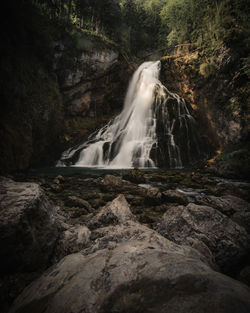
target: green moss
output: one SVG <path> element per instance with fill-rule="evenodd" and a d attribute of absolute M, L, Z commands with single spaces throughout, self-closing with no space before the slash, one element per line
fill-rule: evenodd
<path fill-rule="evenodd" d="M 73 43 L 73 47 L 78 51 L 91 51 L 93 48 L 98 46 L 100 49 L 104 49 L 108 47 L 116 47 L 117 49 L 117 44 L 104 35 L 102 34 L 98 34 L 95 32 L 91 30 L 85 29 L 80 29 L 73 26 L 71 26 L 71 27 L 67 32 L 71 39 Z"/>

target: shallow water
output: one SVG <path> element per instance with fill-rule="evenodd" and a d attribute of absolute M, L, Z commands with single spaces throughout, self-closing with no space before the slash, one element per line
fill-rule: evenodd
<path fill-rule="evenodd" d="M 110 168 L 90 167 L 65 166 L 63 167 L 48 167 L 31 169 L 25 173 L 39 176 L 41 175 L 56 176 L 60 175 L 65 176 L 77 175 L 96 176 L 102 176 L 108 174 L 116 174 L 118 175 L 133 169 L 134 168 Z M 171 169 L 167 168 L 140 168 L 140 171 L 142 171 L 146 174 L 162 173 L 167 174 L 167 173 L 171 174 L 176 173 L 188 173 L 194 171 L 194 168 Z"/>
<path fill-rule="evenodd" d="M 28 171 L 28 173 L 36 175 L 41 175 L 56 176 L 60 175 L 65 176 L 77 175 L 77 174 L 81 175 L 92 176 L 101 176 L 107 174 L 121 174 L 129 170 L 131 170 L 130 168 L 120 169 L 112 169 L 108 168 L 108 169 L 103 168 L 91 167 L 82 167 L 71 166 L 67 167 L 52 167 L 42 168 L 32 169 Z M 149 172 L 147 173 L 162 171 L 161 169 L 155 168 L 150 169 L 146 168 L 148 169 L 139 169 L 142 171 Z"/>

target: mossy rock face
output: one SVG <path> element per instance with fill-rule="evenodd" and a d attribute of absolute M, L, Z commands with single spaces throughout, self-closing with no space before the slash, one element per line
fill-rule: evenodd
<path fill-rule="evenodd" d="M 0 162 L 2 173 L 6 172 L 23 169 L 33 165 L 50 164 L 56 159 L 56 149 L 60 144 L 60 137 L 63 127 L 62 121 L 63 113 L 62 102 L 58 86 L 54 76 L 49 73 L 36 59 L 28 56 L 14 58 L 5 57 L 11 64 L 4 72 L 5 78 L 1 87 L 3 98 L 3 104 L 1 108 L 0 127 L 1 136 L 0 151 Z M 14 91 L 11 91 L 12 83 L 15 87 Z"/>
<path fill-rule="evenodd" d="M 242 146 L 236 146 L 234 151 L 230 151 L 226 150 L 220 155 L 215 159 L 215 164 L 214 162 L 213 167 L 218 174 L 223 176 L 235 178 L 242 178 L 249 179 L 250 175 L 250 149 L 249 144 L 246 144 Z"/>

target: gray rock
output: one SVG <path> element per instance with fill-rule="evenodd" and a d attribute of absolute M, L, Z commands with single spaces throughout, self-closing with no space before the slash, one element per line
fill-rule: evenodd
<path fill-rule="evenodd" d="M 216 264 L 215 259 L 211 251 L 207 246 L 207 245 L 202 242 L 202 241 L 195 238 L 189 237 L 187 237 L 186 240 L 187 244 L 198 251 L 205 256 L 209 263 L 209 264 L 213 269 L 218 270 L 219 270 L 218 266 Z"/>
<path fill-rule="evenodd" d="M 145 204 L 148 205 L 158 205 L 162 203 L 162 195 L 158 188 L 151 187 L 147 189 L 146 188 Z"/>
<path fill-rule="evenodd" d="M 250 286 L 250 265 L 248 265 L 244 267 L 240 272 L 238 279 L 243 282 L 249 286 Z"/>
<path fill-rule="evenodd" d="M 218 210 L 229 217 L 247 230 L 248 233 L 250 233 L 250 204 L 247 202 L 237 197 L 231 195 L 228 195 L 220 197 L 210 196 L 197 196 L 196 198 L 196 202 L 200 204 L 207 205 L 214 208 Z"/>
<path fill-rule="evenodd" d="M 191 203 L 186 207 L 181 206 L 170 208 L 163 216 L 162 220 L 157 229 L 160 234 L 169 239 L 179 244 L 183 244 L 190 245 L 190 240 L 187 238 L 192 238 L 201 242 L 206 245 L 211 252 L 212 252 L 216 262 L 223 271 L 227 272 L 231 270 L 240 263 L 247 254 L 250 247 L 250 239 L 245 229 L 234 222 L 226 216 L 218 211 L 210 207 L 198 205 Z"/>
<path fill-rule="evenodd" d="M 235 183 L 224 181 L 216 184 L 216 191 L 218 194 L 219 195 L 232 195 L 243 199 L 247 201 L 250 201 L 250 196 L 249 192 L 250 188 L 250 183 L 246 183 L 240 182 Z"/>
<path fill-rule="evenodd" d="M 123 179 L 127 180 L 133 183 L 140 184 L 142 184 L 146 182 L 146 178 L 145 177 L 144 172 L 137 168 L 135 168 L 122 174 Z"/>
<path fill-rule="evenodd" d="M 58 184 L 59 186 L 59 184 L 64 182 L 65 180 L 65 178 L 63 176 L 59 175 L 53 180 L 54 185 L 55 184 Z"/>
<path fill-rule="evenodd" d="M 176 203 L 184 205 L 187 205 L 189 201 L 188 200 L 187 196 L 183 193 L 179 191 L 175 190 L 167 190 L 163 192 L 162 195 L 164 201 L 172 203 Z"/>
<path fill-rule="evenodd" d="M 125 182 L 119 177 L 113 175 L 109 175 L 109 174 L 105 176 L 103 182 L 103 186 L 105 190 L 109 190 L 111 191 L 115 190 L 116 191 L 120 189 L 124 186 Z"/>
<path fill-rule="evenodd" d="M 92 218 L 88 224 L 89 228 L 92 229 L 103 227 L 105 227 L 109 225 L 115 225 L 119 224 L 124 223 L 129 220 L 135 220 L 134 216 L 131 212 L 129 208 L 128 204 L 124 196 L 125 195 L 119 195 L 118 197 L 111 202 L 106 205 L 97 215 Z"/>
<path fill-rule="evenodd" d="M 91 313 L 139 312 L 168 313 L 200 312 L 229 313 L 241 312 L 248 313 L 250 309 L 250 289 L 246 286 L 219 273 L 215 272 L 203 262 L 203 257 L 195 250 L 189 247 L 181 247 L 163 237 L 156 232 L 136 222 L 127 205 L 124 196 L 120 196 L 110 204 L 111 208 L 105 207 L 98 216 L 105 215 L 109 210 L 116 218 L 117 222 L 114 226 L 112 221 L 98 224 L 101 228 L 94 229 L 96 237 L 92 247 L 83 250 L 79 253 L 72 254 L 64 258 L 56 265 L 47 270 L 40 278 L 28 286 L 16 300 L 9 313 L 25 312 L 52 313 L 76 313 L 80 312 Z"/>
<path fill-rule="evenodd" d="M 63 90 L 63 97 L 67 113 L 72 116 L 89 116 L 96 117 L 96 103 L 103 103 L 104 99 L 109 93 L 106 88 L 107 78 L 113 91 L 113 87 L 111 84 L 113 76 L 117 70 L 116 66 L 120 69 L 120 65 L 118 61 L 119 53 L 107 45 L 104 49 L 102 42 L 101 46 L 95 43 L 95 49 L 91 49 L 90 45 L 83 50 L 75 51 L 72 54 L 68 54 L 69 47 L 56 56 L 55 67 L 61 89 Z M 81 43 L 86 42 L 84 39 Z M 90 41 L 91 46 L 94 44 Z M 95 108 L 93 105 L 95 102 Z"/>
<path fill-rule="evenodd" d="M 112 192 L 127 193 L 138 196 L 138 195 L 142 195 L 145 196 L 145 188 L 139 187 L 135 185 L 134 185 L 127 181 L 122 179 L 119 177 L 112 175 L 106 175 L 103 180 L 102 185 L 102 189 L 106 192 Z"/>
<path fill-rule="evenodd" d="M 1 264 L 2 262 L 1 271 L 6 272 L 30 271 L 34 271 L 46 266 L 54 248 L 58 235 L 57 227 L 54 216 L 54 209 L 46 197 L 42 189 L 36 183 L 24 183 L 16 182 L 8 179 L 0 181 L 0 243 L 1 247 L 0 252 Z"/>
<path fill-rule="evenodd" d="M 90 236 L 91 232 L 90 231 L 86 226 L 77 225 L 75 226 L 70 228 L 66 230 L 61 234 L 60 238 L 57 242 L 53 258 L 53 263 L 57 262 L 65 256 L 74 253 L 78 252 L 84 248 L 89 244 L 90 240 Z"/>
<path fill-rule="evenodd" d="M 80 55 L 76 56 L 73 65 L 71 58 L 69 63 L 68 56 L 63 54 L 62 53 L 61 57 L 58 61 L 57 69 L 61 67 L 64 69 L 64 77 L 63 87 L 72 87 L 78 84 L 87 77 L 90 80 L 98 77 L 102 74 L 106 72 L 113 64 L 117 62 L 118 52 L 111 50 L 95 50 L 87 52 L 84 52 Z M 71 64 L 71 68 L 65 68 L 65 64 Z"/>

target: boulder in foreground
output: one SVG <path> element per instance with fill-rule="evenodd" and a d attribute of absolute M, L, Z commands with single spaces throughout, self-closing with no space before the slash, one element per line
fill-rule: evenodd
<path fill-rule="evenodd" d="M 12 273 L 20 271 L 35 271 L 47 266 L 55 245 L 58 235 L 57 225 L 54 216 L 54 208 L 46 197 L 42 189 L 36 183 L 27 183 L 15 182 L 9 179 L 1 178 L 0 183 L 0 246 L 1 270 L 3 274 Z"/>
<path fill-rule="evenodd" d="M 185 207 L 184 206 L 172 207 L 164 214 L 162 220 L 157 229 L 160 234 L 178 244 L 184 244 L 192 246 L 195 239 L 196 247 L 198 242 L 204 247 L 205 246 L 211 251 L 219 267 L 225 272 L 233 271 L 235 266 L 236 267 L 242 262 L 249 252 L 250 246 L 250 238 L 245 229 L 220 212 L 208 206 L 198 205 L 191 203 Z M 197 249 L 204 254 L 201 250 Z"/>
<path fill-rule="evenodd" d="M 246 313 L 250 312 L 250 288 L 224 275 L 214 271 L 206 264 L 206 259 L 194 249 L 173 243 L 156 232 L 136 222 L 123 195 L 121 195 L 102 210 L 97 217 L 93 219 L 91 237 L 93 241 L 92 245 L 78 253 L 72 254 L 64 258 L 57 264 L 50 268 L 37 280 L 28 286 L 16 300 L 9 313 L 77 313 L 81 312 L 88 313 L 142 313 L 177 313 L 191 312 L 196 313 L 233 313 L 237 312 Z"/>

